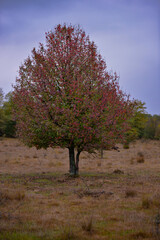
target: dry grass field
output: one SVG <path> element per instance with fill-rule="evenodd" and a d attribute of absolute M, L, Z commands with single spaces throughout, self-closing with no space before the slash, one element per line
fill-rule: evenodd
<path fill-rule="evenodd" d="M 103 159 L 98 155 L 90 155 L 86 153 L 82 153 L 80 160 L 80 176 L 76 178 L 72 178 L 67 174 L 69 166 L 68 157 L 68 150 L 59 148 L 43 150 L 30 149 L 26 147 L 16 139 L 5 139 L 0 139 L 0 240 L 87 240 L 91 239 L 96 240 L 128 240 L 143 239 L 147 240 L 160 239 L 160 141 L 139 141 L 130 145 L 130 149 L 124 149 L 120 146 L 120 152 L 114 151 L 105 151 Z"/>

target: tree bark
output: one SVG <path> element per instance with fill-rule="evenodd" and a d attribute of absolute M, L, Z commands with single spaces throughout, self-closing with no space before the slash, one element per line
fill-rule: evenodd
<path fill-rule="evenodd" d="M 77 176 L 79 173 L 79 158 L 81 151 L 77 151 L 76 158 L 75 160 L 75 150 L 73 144 L 70 148 L 69 146 L 69 159 L 70 169 L 69 171 L 71 176 Z"/>
<path fill-rule="evenodd" d="M 78 175 L 79 173 L 79 158 L 81 151 L 77 151 L 76 157 L 76 161 L 75 168 L 76 166 L 75 170 L 76 170 L 75 174 Z"/>
<path fill-rule="evenodd" d="M 76 171 L 75 160 L 74 146 L 70 146 L 72 147 L 69 147 L 69 156 L 70 170 L 69 169 L 70 175 L 74 176 Z"/>

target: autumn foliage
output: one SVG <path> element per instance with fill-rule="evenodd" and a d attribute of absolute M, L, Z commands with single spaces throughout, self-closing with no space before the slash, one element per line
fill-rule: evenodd
<path fill-rule="evenodd" d="M 76 27 L 63 25 L 58 25 L 54 31 L 46 32 L 46 45 L 40 44 L 39 49 L 33 49 L 31 57 L 28 57 L 20 67 L 19 71 L 19 75 L 16 80 L 13 97 L 14 101 L 14 114 L 16 118 L 18 129 L 18 134 L 23 141 L 29 146 L 35 146 L 39 148 L 55 147 L 58 146 L 69 149 L 70 169 L 70 174 L 78 174 L 78 168 L 79 156 L 82 151 L 91 151 L 102 148 L 107 149 L 115 145 L 115 143 L 123 140 L 128 126 L 126 121 L 131 117 L 133 106 L 127 95 L 120 90 L 118 80 L 116 73 L 112 75 L 107 72 L 106 68 L 106 64 L 97 50 L 96 46 L 80 27 Z"/>

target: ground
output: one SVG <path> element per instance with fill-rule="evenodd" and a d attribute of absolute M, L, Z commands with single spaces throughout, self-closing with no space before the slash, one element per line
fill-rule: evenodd
<path fill-rule="evenodd" d="M 83 153 L 80 157 L 80 176 L 76 178 L 69 177 L 68 172 L 69 166 L 67 149 L 55 148 L 57 149 L 38 150 L 24 146 L 19 140 L 0 138 L 0 240 L 87 240 L 91 239 L 96 240 L 111 240 L 160 239 L 160 150 L 160 141 L 138 141 L 130 145 L 130 149 L 125 149 L 119 144 L 120 152 L 114 150 L 105 152 L 102 160 L 99 155 Z"/>

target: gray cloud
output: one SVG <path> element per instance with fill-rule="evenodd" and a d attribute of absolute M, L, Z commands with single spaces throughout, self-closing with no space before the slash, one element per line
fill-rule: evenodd
<path fill-rule="evenodd" d="M 52 29 L 59 23 L 65 23 L 80 24 L 93 41 L 95 41 L 101 54 L 106 60 L 109 70 L 117 71 L 120 76 L 120 83 L 122 88 L 128 92 L 134 97 L 146 102 L 149 112 L 160 114 L 159 104 L 160 100 L 159 90 L 160 88 L 160 80 L 159 82 L 160 72 L 159 66 L 160 60 L 159 21 L 159 14 L 160 6 L 158 0 L 129 0 L 61 0 L 57 1 L 49 0 L 30 0 L 26 1 L 18 0 L 0 0 L 0 50 L 1 54 L 0 63 L 0 85 L 6 93 L 11 89 L 11 85 L 15 80 L 19 66 L 30 53 L 33 47 L 37 47 L 39 42 L 44 42 L 45 38 L 44 32 Z"/>

